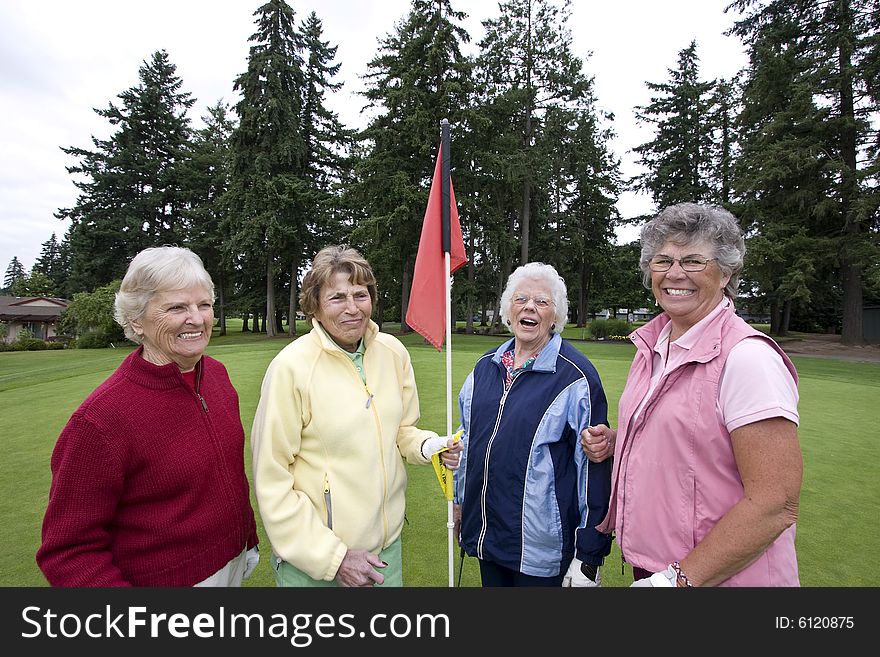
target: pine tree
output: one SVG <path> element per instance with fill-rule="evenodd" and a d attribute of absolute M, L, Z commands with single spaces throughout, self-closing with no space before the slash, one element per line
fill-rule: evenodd
<path fill-rule="evenodd" d="M 189 93 L 179 91 L 182 83 L 164 50 L 158 51 L 139 70 L 140 83 L 119 94 L 120 106 L 110 103 L 106 109 L 94 110 L 116 127 L 116 132 L 107 140 L 92 139 L 95 150 L 72 147 L 61 149 L 67 154 L 78 158 L 78 164 L 66 168 L 68 172 L 77 175 L 73 182 L 80 191 L 75 206 L 58 210 L 57 217 L 72 221 L 68 234 L 71 263 L 71 288 L 75 290 L 92 289 L 115 278 L 121 278 L 133 256 L 147 246 L 182 242 L 185 237 L 185 227 L 182 223 L 184 199 L 178 174 L 188 148 L 189 121 L 185 114 L 194 102 Z"/>
<path fill-rule="evenodd" d="M 803 36 L 799 26 L 791 16 L 783 14 L 765 22 L 750 47 L 750 58 L 742 93 L 743 108 L 738 118 L 741 152 L 735 166 L 733 182 L 739 215 L 748 236 L 746 270 L 742 281 L 748 302 L 750 298 L 762 300 L 770 306 L 771 333 L 785 336 L 793 309 L 803 308 L 814 320 L 822 314 L 810 305 L 820 281 L 831 275 L 833 249 L 828 241 L 832 228 L 829 222 L 836 210 L 832 200 L 834 168 L 829 153 L 828 109 L 816 105 L 811 87 L 804 75 L 808 66 L 800 51 Z"/>
<path fill-rule="evenodd" d="M 655 301 L 649 290 L 644 287 L 639 264 L 641 247 L 637 240 L 623 245 L 609 245 L 593 254 L 594 283 L 595 291 L 591 301 L 590 308 L 593 313 L 606 309 L 611 310 L 611 317 L 616 317 L 618 310 L 625 308 L 630 310 L 651 306 Z"/>
<path fill-rule="evenodd" d="M 655 204 L 661 208 L 679 202 L 690 201 L 694 202 L 715 200 L 712 188 L 713 176 L 711 155 L 712 149 L 709 97 L 715 83 L 699 80 L 699 61 L 696 42 L 692 41 L 688 47 L 679 52 L 677 69 L 668 69 L 669 81 L 664 83 L 646 82 L 647 87 L 655 94 L 648 105 L 635 108 L 638 122 L 656 125 L 656 133 L 653 140 L 633 149 L 639 156 L 639 163 L 648 170 L 635 178 L 637 188 L 650 193 Z"/>
<path fill-rule="evenodd" d="M 820 106 L 829 108 L 827 126 L 835 132 L 829 146 L 836 169 L 833 199 L 836 203 L 836 250 L 840 265 L 839 285 L 842 291 L 842 341 L 846 344 L 862 343 L 863 271 L 878 261 L 878 249 L 871 235 L 878 227 L 876 170 L 865 155 L 877 142 L 877 132 L 869 120 L 877 114 L 878 34 L 880 27 L 880 7 L 876 0 L 738 0 L 730 5 L 746 15 L 732 29 L 750 45 L 762 36 L 764 27 L 784 16 L 791 16 L 799 30 L 798 53 L 805 66 L 803 80 Z"/>
<path fill-rule="evenodd" d="M 18 259 L 17 256 L 13 256 L 6 270 L 4 278 L 4 289 L 10 290 L 17 281 L 26 277 L 28 273 L 22 264 Z"/>
<path fill-rule="evenodd" d="M 304 82 L 302 53 L 303 41 L 294 24 L 295 11 L 283 0 L 271 0 L 255 11 L 257 30 L 252 36 L 247 71 L 238 76 L 233 87 L 241 93 L 241 100 L 234 106 L 240 121 L 232 136 L 232 174 L 228 196 L 233 250 L 260 267 L 264 275 L 266 317 L 275 318 L 276 278 L 282 256 L 289 262 L 291 254 L 303 252 L 299 242 L 305 233 L 304 201 L 308 188 L 302 176 L 306 151 L 302 127 L 302 109 Z M 275 321 L 267 321 L 267 334 L 271 337 L 278 333 Z"/>
<path fill-rule="evenodd" d="M 481 42 L 478 60 L 478 78 L 484 84 L 485 102 L 495 106 L 496 110 L 509 118 L 499 123 L 502 140 L 508 143 L 510 127 L 518 132 L 518 142 L 513 150 L 502 154 L 505 177 L 515 179 L 519 200 L 518 207 L 520 263 L 529 261 L 534 195 L 544 189 L 544 181 L 536 178 L 542 159 L 534 149 L 541 134 L 543 117 L 548 108 L 576 105 L 591 92 L 591 80 L 582 74 L 582 62 L 571 52 L 571 34 L 567 24 L 570 14 L 570 1 L 564 0 L 559 7 L 550 0 L 509 0 L 499 4 L 501 16 L 485 21 L 486 35 Z"/>
<path fill-rule="evenodd" d="M 301 122 L 305 150 L 303 162 L 303 177 L 306 187 L 302 205 L 304 228 L 297 252 L 292 250 L 289 274 L 290 288 L 288 311 L 290 336 L 296 335 L 296 317 L 299 270 L 309 256 L 328 244 L 342 241 L 346 222 L 345 211 L 341 200 L 343 184 L 352 165 L 348 157 L 354 133 L 344 128 L 337 115 L 326 106 L 326 94 L 341 89 L 342 83 L 333 81 L 342 64 L 334 63 L 337 47 L 323 40 L 323 26 L 315 12 L 311 12 L 300 28 L 305 56 L 303 105 Z"/>
<path fill-rule="evenodd" d="M 712 173 L 710 177 L 710 184 L 712 188 L 712 198 L 718 203 L 723 205 L 731 203 L 732 170 L 738 153 L 737 148 L 735 122 L 740 109 L 740 103 L 737 86 L 733 80 L 718 79 L 710 95 L 708 122 L 711 132 L 709 156 L 710 160 L 709 169 Z"/>
<path fill-rule="evenodd" d="M 623 185 L 620 170 L 620 161 L 611 153 L 610 144 L 613 134 L 610 129 L 601 127 L 600 117 L 592 107 L 581 111 L 576 118 L 573 140 L 574 147 L 569 157 L 574 195 L 564 216 L 562 233 L 565 239 L 562 243 L 562 271 L 566 271 L 569 291 L 578 295 L 577 302 L 573 305 L 577 312 L 577 326 L 585 326 L 590 305 L 595 272 L 601 259 L 598 254 L 609 252 L 614 236 L 614 226 L 619 218 L 615 205 Z"/>
<path fill-rule="evenodd" d="M 10 292 L 13 296 L 20 297 L 33 297 L 44 296 L 49 297 L 56 296 L 56 287 L 53 281 L 47 276 L 41 272 L 34 271 L 18 279 L 11 285 Z"/>
<path fill-rule="evenodd" d="M 231 256 L 226 250 L 229 243 L 229 222 L 224 220 L 226 215 L 225 198 L 229 186 L 230 170 L 230 142 L 234 124 L 229 115 L 229 106 L 219 100 L 215 105 L 208 108 L 208 114 L 203 117 L 204 127 L 196 132 L 193 139 L 192 154 L 184 173 L 188 210 L 186 215 L 189 226 L 189 240 L 191 248 L 199 254 L 215 285 L 216 296 L 215 311 L 218 321 L 218 335 L 226 335 L 227 285 L 234 275 L 231 265 Z"/>
<path fill-rule="evenodd" d="M 383 290 L 399 292 L 399 305 L 391 296 L 379 298 L 380 316 L 390 306 L 398 311 L 405 331 L 409 330 L 405 323 L 411 277 L 439 141 L 440 120 L 447 117 L 452 127 L 452 156 L 454 162 L 462 161 L 458 128 L 468 103 L 470 63 L 459 47 L 470 38 L 458 24 L 466 15 L 451 9 L 450 0 L 413 0 L 409 14 L 397 24 L 395 32 L 380 40 L 380 53 L 369 62 L 365 95 L 377 113 L 361 136 L 367 155 L 358 163 L 357 178 L 361 181 L 354 193 L 366 211 L 351 239 L 365 247 Z"/>
<path fill-rule="evenodd" d="M 68 268 L 68 251 L 66 241 L 58 242 L 54 231 L 50 238 L 41 245 L 41 252 L 32 269 L 31 274 L 38 273 L 46 276 L 52 282 L 52 287 L 58 294 L 66 295 L 66 285 L 69 273 Z"/>
<path fill-rule="evenodd" d="M 459 211 L 480 219 L 469 225 L 467 251 L 473 254 L 468 270 L 471 293 L 479 299 L 479 305 L 483 312 L 481 323 L 485 323 L 487 311 L 492 310 L 493 326 L 500 326 L 499 302 L 503 287 L 521 253 L 521 243 L 518 223 L 522 207 L 521 174 L 518 167 L 518 155 L 522 146 L 522 123 L 515 108 L 515 101 L 509 93 L 489 100 L 485 83 L 479 82 L 478 87 L 480 102 L 470 119 L 470 128 L 467 139 L 473 153 L 466 170 L 470 179 L 471 194 L 459 196 L 464 207 Z"/>

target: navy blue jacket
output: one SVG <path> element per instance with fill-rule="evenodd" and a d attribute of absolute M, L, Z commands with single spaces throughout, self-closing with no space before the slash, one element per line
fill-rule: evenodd
<path fill-rule="evenodd" d="M 575 554 L 586 563 L 600 565 L 610 550 L 611 537 L 594 529 L 609 510 L 611 459 L 599 464 L 588 462 L 579 444 L 580 431 L 591 425 L 607 423 L 607 401 L 596 369 L 584 355 L 555 334 L 530 369 L 517 373 L 508 391 L 503 390 L 506 371 L 501 361 L 502 354 L 513 347 L 513 338 L 480 358 L 458 395 L 464 445 L 460 467 L 455 473 L 455 502 L 462 506 L 461 544 L 468 554 L 532 576 L 551 577 L 564 573 Z"/>

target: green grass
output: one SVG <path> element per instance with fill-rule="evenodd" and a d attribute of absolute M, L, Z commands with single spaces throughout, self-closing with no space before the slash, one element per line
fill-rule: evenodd
<path fill-rule="evenodd" d="M 800 377 L 800 437 L 805 463 L 797 541 L 801 578 L 803 586 L 878 586 L 880 577 L 866 558 L 880 553 L 880 486 L 876 465 L 880 460 L 877 426 L 877 400 L 880 396 L 880 365 L 803 357 L 794 358 Z M 5 450 L 0 480 L 0 514 L 6 534 L 5 548 L 0 553 L 0 586 L 45 586 L 45 580 L 34 562 L 50 481 L 49 460 L 56 438 L 72 412 L 132 349 L 128 347 L 114 349 L 0 353 L 0 415 L 3 419 Z M 408 586 L 447 586 L 447 505 L 431 467 L 408 466 L 410 478 L 404 540 L 404 579 Z M 208 352 L 226 365 L 240 396 L 242 419 L 247 434 L 257 405 L 261 379 L 270 359 L 291 339 L 240 333 L 240 324 L 230 323 L 229 335 L 213 337 Z M 422 427 L 446 433 L 445 358 L 415 333 L 401 338 L 410 350 L 417 376 L 422 410 Z M 571 326 L 565 335 L 593 361 L 602 379 L 609 401 L 612 424 L 633 351 L 629 344 L 581 342 Z M 453 335 L 453 396 L 457 393 L 477 357 L 503 340 L 500 336 Z M 602 572 L 605 586 L 628 586 L 629 572 L 621 576 L 620 555 L 615 546 Z M 275 584 L 268 566 L 269 543 L 259 525 L 264 560 L 247 586 L 271 586 Z M 465 558 L 461 586 L 479 586 L 479 574 L 475 559 Z M 246 467 L 250 473 L 250 455 L 245 449 Z M 385 324 L 388 331 L 399 327 Z"/>

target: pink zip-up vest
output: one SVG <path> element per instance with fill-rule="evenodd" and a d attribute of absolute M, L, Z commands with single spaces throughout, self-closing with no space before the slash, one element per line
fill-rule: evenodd
<path fill-rule="evenodd" d="M 596 529 L 607 533 L 614 530 L 626 562 L 652 572 L 664 570 L 670 562 L 683 559 L 745 494 L 728 432 L 715 411 L 721 374 L 731 349 L 746 337 L 756 336 L 766 340 L 779 354 L 797 384 L 796 367 L 774 341 L 746 324 L 731 305 L 712 319 L 689 352 L 689 359 L 662 378 L 634 422 L 632 417 L 650 386 L 654 345 L 669 317 L 664 313 L 630 335 L 638 348 L 618 407 L 618 435 L 613 465 L 611 503 L 607 517 Z M 719 586 L 799 586 L 795 544 L 795 525 L 790 526 L 751 564 Z"/>

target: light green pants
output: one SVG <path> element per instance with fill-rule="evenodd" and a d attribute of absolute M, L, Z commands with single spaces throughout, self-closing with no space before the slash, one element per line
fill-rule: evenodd
<path fill-rule="evenodd" d="M 272 553 L 273 560 L 272 564 L 277 587 L 336 587 L 340 585 L 334 580 L 329 581 L 313 579 L 299 569 Z M 375 586 L 386 587 L 402 587 L 402 559 L 401 540 L 399 537 L 395 542 L 380 552 L 379 556 L 388 566 L 380 570 L 384 577 L 384 582 Z"/>

